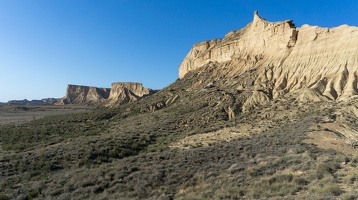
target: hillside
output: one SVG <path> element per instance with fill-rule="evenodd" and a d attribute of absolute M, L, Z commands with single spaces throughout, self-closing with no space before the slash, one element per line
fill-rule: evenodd
<path fill-rule="evenodd" d="M 216 76 L 223 78 L 228 82 L 232 81 L 232 87 L 240 90 L 247 87 L 247 83 L 237 83 L 232 80 L 244 73 L 252 71 L 254 76 L 249 84 L 256 90 L 261 90 L 270 97 L 275 98 L 287 93 L 307 88 L 318 95 L 322 96 L 321 99 L 346 100 L 358 93 L 357 87 L 358 43 L 358 28 L 345 25 L 333 28 L 323 28 L 315 26 L 304 25 L 296 28 L 292 20 L 288 20 L 280 22 L 269 22 L 255 12 L 253 21 L 240 30 L 230 32 L 222 39 L 207 41 L 194 45 L 180 66 L 179 75 L 182 79 L 190 71 L 202 68 L 211 63 L 221 69 Z"/>
<path fill-rule="evenodd" d="M 358 150 L 345 142 L 349 139 L 354 140 L 358 133 L 358 99 L 355 95 L 357 84 L 357 45 L 353 46 L 357 27 L 346 27 L 352 35 L 350 44 L 335 42 L 326 42 L 334 46 L 335 54 L 326 47 L 326 53 L 319 54 L 313 47 L 302 51 L 304 27 L 296 28 L 291 21 L 271 23 L 255 14 L 254 20 L 243 29 L 229 33 L 225 38 L 196 44 L 180 66 L 180 79 L 154 94 L 137 101 L 106 109 L 96 109 L 91 112 L 46 117 L 25 123 L 0 126 L 0 153 L 1 159 L 0 198 L 6 199 L 187 199 L 358 199 Z M 324 65 L 319 63 L 324 56 L 332 59 Z M 336 96 L 326 95 L 325 91 L 335 91 Z M 224 47 L 235 53 L 228 57 Z M 331 62 L 339 62 L 333 70 L 330 66 Z M 336 32 L 330 29 L 326 35 Z M 204 56 L 210 51 L 210 59 Z M 261 39 L 266 37 L 264 47 Z M 345 38 L 350 38 L 350 34 L 344 34 Z M 233 49 L 229 43 L 236 43 Z M 300 56 L 296 59 L 290 54 Z M 343 69 L 339 63 L 345 63 Z M 320 36 L 313 41 L 320 41 Z"/>

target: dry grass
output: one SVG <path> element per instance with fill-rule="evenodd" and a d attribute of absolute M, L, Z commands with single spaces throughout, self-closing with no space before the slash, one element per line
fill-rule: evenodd
<path fill-rule="evenodd" d="M 188 74 L 189 79 L 180 80 L 167 88 L 143 100 L 111 109 L 99 109 L 89 112 L 59 116 L 52 116 L 34 120 L 26 123 L 0 126 L 1 141 L 7 141 L 8 146 L 1 153 L 0 197 L 14 199 L 179 199 L 311 199 L 332 199 L 336 198 L 351 199 L 355 197 L 357 158 L 333 148 L 338 145 L 329 142 L 330 148 L 324 149 L 312 142 L 308 143 L 307 133 L 312 131 L 312 127 L 318 127 L 314 132 L 325 134 L 322 126 L 316 126 L 325 122 L 325 117 L 339 111 L 334 120 L 342 120 L 354 130 L 358 127 L 357 121 L 345 108 L 351 105 L 324 103 L 313 103 L 301 104 L 293 99 L 277 99 L 269 104 L 245 113 L 240 111 L 240 105 L 248 94 L 224 88 L 211 88 L 203 90 L 196 90 L 187 86 L 196 84 L 195 74 Z M 196 140 L 202 143 L 194 148 L 169 148 L 173 144 L 191 144 Z M 235 111 L 235 119 L 229 119 L 226 109 L 230 105 Z M 164 105 L 167 100 L 179 94 L 179 98 L 174 104 Z M 242 137 L 241 132 L 249 136 Z M 234 137 L 238 132 L 241 137 Z M 350 173 L 343 172 L 350 169 Z"/>

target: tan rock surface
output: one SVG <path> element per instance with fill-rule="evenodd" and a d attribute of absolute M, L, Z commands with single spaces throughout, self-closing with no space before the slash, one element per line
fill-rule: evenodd
<path fill-rule="evenodd" d="M 54 103 L 55 105 L 74 104 L 97 104 L 101 102 L 103 100 L 108 98 L 110 93 L 111 88 L 101 88 L 85 86 L 75 85 L 68 85 L 65 97 L 62 98 L 58 100 Z"/>
<path fill-rule="evenodd" d="M 123 82 L 118 82 L 116 83 L 112 83 L 111 88 L 101 88 L 85 86 L 73 85 L 68 85 L 66 93 L 66 96 L 62 98 L 55 102 L 55 105 L 74 104 L 89 104 L 87 105 L 103 104 L 106 106 L 110 106 L 119 105 L 130 102 L 136 101 L 146 95 L 156 92 L 148 88 L 144 88 L 141 83 Z"/>
<path fill-rule="evenodd" d="M 222 39 L 216 39 L 195 44 L 181 64 L 179 70 L 179 77 L 182 78 L 189 72 L 203 67 L 214 62 L 223 73 L 216 76 L 223 76 L 227 78 L 238 76 L 250 70 L 256 70 L 256 76 L 253 81 L 254 87 L 271 87 L 270 89 L 272 98 L 277 98 L 282 95 L 292 91 L 296 91 L 303 88 L 311 88 L 315 91 L 301 90 L 306 93 L 302 96 L 310 96 L 323 95 L 327 98 L 337 100 L 346 100 L 353 96 L 358 94 L 357 84 L 358 68 L 358 27 L 354 27 L 345 25 L 333 28 L 323 28 L 316 26 L 303 25 L 302 27 L 295 27 L 292 20 L 288 20 L 279 22 L 270 22 L 258 16 L 257 12 L 254 13 L 254 20 L 242 29 L 230 32 Z M 321 99 L 318 97 L 314 97 L 314 100 Z M 246 86 L 238 86 L 241 89 Z"/>
<path fill-rule="evenodd" d="M 112 83 L 111 87 L 111 91 L 109 97 L 105 102 L 105 105 L 108 106 L 119 105 L 130 102 L 136 101 L 146 95 L 149 95 L 155 92 L 151 89 L 143 87 L 142 83 L 122 82 L 118 82 L 116 83 Z"/>

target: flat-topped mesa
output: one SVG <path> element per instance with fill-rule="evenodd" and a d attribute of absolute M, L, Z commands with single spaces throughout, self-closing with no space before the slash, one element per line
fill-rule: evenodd
<path fill-rule="evenodd" d="M 142 83 L 124 82 L 118 82 L 116 83 L 112 83 L 111 87 L 111 91 L 108 99 L 104 102 L 106 106 L 110 106 L 119 105 L 130 102 L 136 101 L 143 97 L 147 95 L 149 95 L 155 92 L 151 89 L 143 87 Z"/>
<path fill-rule="evenodd" d="M 66 92 L 66 96 L 58 100 L 54 103 L 55 105 L 74 104 L 97 105 L 112 106 L 121 105 L 125 103 L 136 101 L 143 97 L 147 95 L 154 94 L 152 93 L 156 92 L 148 88 L 144 88 L 141 83 L 119 82 L 111 84 L 111 88 L 101 88 L 85 86 L 75 85 L 68 85 Z"/>
<path fill-rule="evenodd" d="M 86 104 L 91 105 L 98 104 L 103 100 L 108 98 L 111 90 L 110 88 L 100 88 L 87 86 L 75 85 L 71 85 L 69 84 L 67 88 L 65 97 L 62 98 L 58 100 L 54 103 L 55 105 L 74 104 Z"/>
<path fill-rule="evenodd" d="M 304 25 L 301 27 L 295 27 L 292 20 L 276 22 L 269 22 L 260 16 L 255 11 L 253 21 L 241 30 L 232 31 L 225 36 L 225 38 L 202 42 L 194 45 L 179 67 L 179 77 L 182 78 L 189 72 L 200 68 L 210 63 L 214 63 L 223 72 L 216 72 L 221 74 L 215 74 L 228 78 L 237 76 L 247 71 L 255 69 L 258 73 L 254 83 L 256 85 L 272 85 L 270 89 L 271 95 L 274 99 L 286 93 L 304 88 L 308 88 L 319 94 L 324 95 L 325 98 L 343 100 L 358 94 L 357 86 L 358 66 L 358 27 L 344 25 L 333 28 L 323 28 L 315 26 Z"/>

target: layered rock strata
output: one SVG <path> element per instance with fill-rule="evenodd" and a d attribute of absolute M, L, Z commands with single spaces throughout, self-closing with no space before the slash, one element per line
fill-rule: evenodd
<path fill-rule="evenodd" d="M 74 104 L 87 104 L 91 105 L 98 104 L 103 101 L 103 100 L 108 98 L 111 90 L 110 88 L 100 88 L 87 86 L 75 85 L 68 85 L 65 97 L 62 98 L 58 100 L 54 103 L 55 105 Z"/>
<path fill-rule="evenodd" d="M 141 98 L 147 95 L 149 95 L 155 92 L 151 89 L 143 87 L 142 83 L 122 82 L 111 83 L 111 91 L 108 99 L 104 102 L 106 106 L 120 105 L 126 103 L 136 101 Z"/>
<path fill-rule="evenodd" d="M 66 96 L 56 101 L 54 105 L 75 104 L 96 105 L 100 105 L 110 106 L 119 105 L 130 102 L 136 101 L 145 96 L 154 93 L 154 91 L 148 88 L 144 88 L 141 83 L 123 82 L 118 82 L 116 83 L 112 83 L 111 88 L 101 88 L 85 86 L 75 85 L 68 85 L 66 92 Z"/>
<path fill-rule="evenodd" d="M 344 25 L 333 28 L 323 28 L 316 26 L 303 25 L 302 27 L 296 27 L 292 20 L 277 22 L 270 22 L 260 17 L 256 11 L 252 22 L 242 29 L 230 32 L 222 39 L 216 39 L 195 44 L 185 58 L 179 68 L 179 77 L 183 78 L 187 73 L 211 64 L 216 65 L 218 77 L 237 77 L 249 71 L 255 71 L 255 78 L 248 83 L 235 86 L 239 89 L 246 89 L 248 84 L 258 91 L 265 90 L 266 97 L 277 98 L 284 94 L 295 91 L 304 93 L 299 97 L 305 99 L 307 95 L 315 100 L 329 99 L 334 100 L 346 100 L 358 94 L 358 27 Z M 268 100 L 261 94 L 256 94 L 262 99 Z"/>

